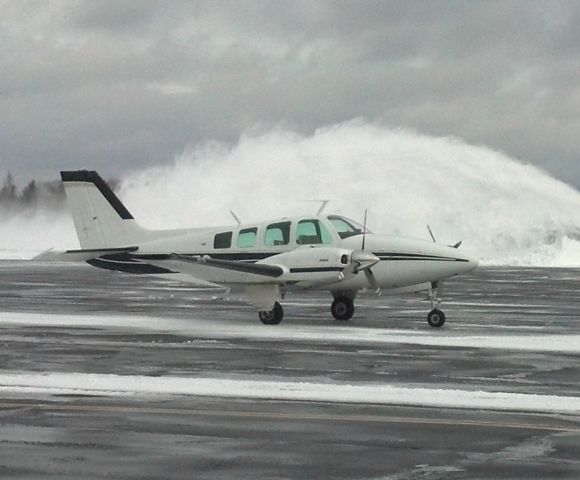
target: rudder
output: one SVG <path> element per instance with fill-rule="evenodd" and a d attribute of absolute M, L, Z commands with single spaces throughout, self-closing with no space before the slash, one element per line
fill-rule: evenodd
<path fill-rule="evenodd" d="M 96 171 L 78 170 L 80 171 L 61 171 L 61 177 L 79 241 L 82 249 L 95 249 L 117 247 L 121 245 L 133 245 L 146 237 L 146 230 L 139 226 L 131 214 Z"/>

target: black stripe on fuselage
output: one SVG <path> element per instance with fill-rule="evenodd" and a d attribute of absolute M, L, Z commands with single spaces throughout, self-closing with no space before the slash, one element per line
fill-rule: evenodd
<path fill-rule="evenodd" d="M 417 254 L 407 253 L 373 252 L 380 260 L 389 261 L 399 261 L 403 260 L 412 261 L 441 261 L 466 262 L 469 260 L 455 257 L 448 257 L 433 255 Z M 198 257 L 209 256 L 213 259 L 220 260 L 224 260 L 248 262 L 256 262 L 284 252 L 268 253 L 261 253 L 257 252 L 253 253 L 218 253 L 206 252 L 204 253 L 197 253 L 181 254 L 184 256 Z M 130 257 L 146 260 L 168 260 L 172 258 L 171 254 L 134 254 Z"/>
<path fill-rule="evenodd" d="M 86 261 L 91 265 L 99 268 L 137 274 L 157 274 L 178 273 L 169 269 L 145 263 L 146 260 L 159 261 L 175 259 L 171 254 L 132 254 L 128 252 L 115 253 Z M 466 262 L 469 260 L 458 258 L 419 254 L 372 252 L 382 261 L 426 261 L 449 262 Z M 248 253 L 211 253 L 187 254 L 183 256 L 200 257 L 208 255 L 213 259 L 253 263 L 278 254 L 270 252 L 266 253 L 262 252 Z M 340 272 L 345 267 L 297 267 L 289 269 L 291 273 L 309 273 L 332 272 Z M 245 271 L 240 267 L 239 271 Z"/>
<path fill-rule="evenodd" d="M 305 273 L 326 272 L 334 272 L 334 271 L 338 272 L 342 271 L 345 267 L 297 267 L 295 268 L 291 268 L 290 271 L 292 273 Z"/>
<path fill-rule="evenodd" d="M 438 261 L 461 262 L 467 262 L 470 260 L 454 257 L 449 257 L 433 255 L 401 253 L 372 252 L 381 260 L 388 261 L 412 260 L 419 261 Z"/>
<path fill-rule="evenodd" d="M 199 257 L 208 256 L 212 259 L 220 260 L 256 262 L 284 252 L 258 253 L 260 252 L 252 253 L 247 252 L 241 253 L 225 253 L 206 252 L 202 253 L 194 253 L 180 254 L 181 256 L 194 257 Z M 168 260 L 173 259 L 173 254 L 132 254 L 131 257 L 133 258 L 145 260 Z"/>

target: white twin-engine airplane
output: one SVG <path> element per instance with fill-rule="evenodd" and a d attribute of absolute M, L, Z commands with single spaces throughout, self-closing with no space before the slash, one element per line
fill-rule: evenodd
<path fill-rule="evenodd" d="M 458 244 L 452 247 L 424 241 L 376 235 L 354 221 L 338 215 L 315 215 L 228 227 L 170 230 L 148 230 L 138 225 L 131 214 L 96 172 L 82 170 L 60 172 L 81 248 L 65 252 L 63 256 L 72 261 L 85 261 L 95 267 L 130 273 L 158 275 L 203 286 L 243 287 L 249 300 L 258 310 L 260 320 L 265 324 L 279 324 L 284 316 L 280 302 L 286 292 L 307 289 L 328 290 L 334 298 L 330 311 L 336 320 L 349 320 L 354 314 L 354 299 L 359 291 L 365 289 L 387 293 L 428 292 L 432 307 L 427 318 L 430 327 L 441 327 L 445 322 L 445 314 L 438 308 L 440 304 L 439 292 L 442 280 L 474 269 L 479 262 L 474 258 L 458 251 Z"/>

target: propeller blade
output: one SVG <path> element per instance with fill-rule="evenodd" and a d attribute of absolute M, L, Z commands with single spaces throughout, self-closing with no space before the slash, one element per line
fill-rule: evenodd
<path fill-rule="evenodd" d="M 374 274 L 371 269 L 372 268 L 368 268 L 364 270 L 366 277 L 372 289 L 378 294 L 380 294 L 381 290 L 381 289 L 378 283 Z"/>
<path fill-rule="evenodd" d="M 350 279 L 351 278 L 355 276 L 358 272 L 357 270 L 358 264 L 354 262 L 352 262 L 340 271 L 340 279 L 341 281 Z"/>
<path fill-rule="evenodd" d="M 362 248 L 363 252 L 365 248 L 366 232 L 367 216 L 368 210 L 369 209 L 365 208 L 364 218 L 363 229 Z"/>

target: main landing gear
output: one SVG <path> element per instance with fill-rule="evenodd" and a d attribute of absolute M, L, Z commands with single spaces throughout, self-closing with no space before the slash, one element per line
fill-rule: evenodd
<path fill-rule="evenodd" d="M 334 296 L 334 300 L 331 305 L 331 313 L 336 320 L 343 321 L 351 320 L 355 311 L 354 301 L 355 291 L 352 296 L 348 296 L 350 292 L 333 292 Z M 432 309 L 427 316 L 428 325 L 434 328 L 440 328 L 445 324 L 446 318 L 445 313 L 440 309 L 441 301 L 440 295 L 441 291 L 441 282 L 432 282 L 429 292 L 429 297 Z M 270 325 L 277 325 L 282 321 L 284 314 L 283 308 L 277 300 L 271 310 L 258 311 L 259 318 L 263 324 Z"/>
<path fill-rule="evenodd" d="M 353 316 L 355 309 L 354 302 L 351 298 L 342 296 L 337 296 L 334 300 L 331 306 L 331 312 L 336 320 L 345 321 L 349 320 Z"/>
<path fill-rule="evenodd" d="M 279 302 L 276 301 L 274 304 L 273 309 L 269 311 L 259 311 L 258 314 L 260 319 L 263 324 L 270 325 L 275 325 L 279 324 L 282 320 L 284 314 L 283 309 Z"/>
<path fill-rule="evenodd" d="M 345 296 L 337 296 L 334 300 L 331 306 L 331 312 L 335 319 L 342 321 L 346 321 L 352 318 L 355 310 L 353 299 Z M 277 325 L 282 321 L 284 314 L 283 308 L 280 303 L 276 301 L 273 306 L 273 310 L 263 311 L 259 311 L 258 314 L 260 320 L 263 324 L 270 325 Z"/>
<path fill-rule="evenodd" d="M 441 282 L 432 282 L 431 287 L 429 290 L 429 298 L 431 302 L 432 310 L 428 313 L 427 317 L 427 321 L 430 326 L 435 328 L 439 328 L 443 326 L 446 320 L 446 317 L 443 311 L 438 308 L 441 306 L 441 300 L 440 296 L 441 290 Z"/>

